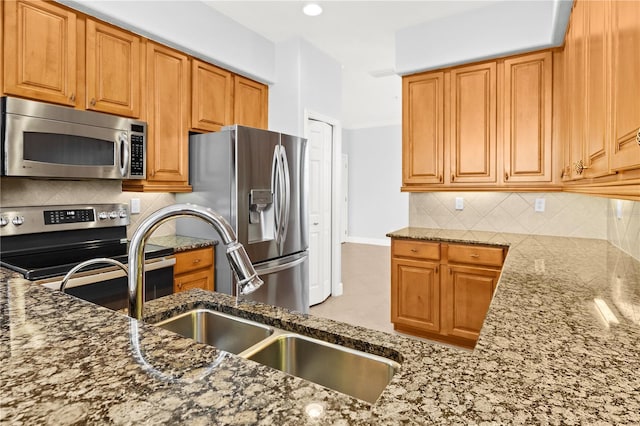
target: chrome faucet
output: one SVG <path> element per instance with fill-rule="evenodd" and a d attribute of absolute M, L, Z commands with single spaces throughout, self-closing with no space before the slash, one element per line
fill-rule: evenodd
<path fill-rule="evenodd" d="M 226 219 L 213 210 L 192 204 L 176 204 L 158 210 L 145 219 L 135 231 L 131 239 L 128 254 L 128 263 L 129 273 L 128 280 L 129 316 L 138 319 L 142 319 L 145 287 L 144 260 L 144 250 L 147 239 L 160 225 L 172 218 L 190 216 L 199 218 L 212 225 L 220 235 L 227 248 L 226 254 L 229 262 L 238 280 L 238 293 L 244 295 L 254 292 L 264 283 L 258 276 L 242 244 L 238 243 L 233 229 Z"/>
<path fill-rule="evenodd" d="M 108 258 L 95 258 L 83 262 L 77 265 L 68 272 L 63 278 L 60 285 L 59 290 L 64 293 L 69 280 L 75 273 L 89 265 L 99 264 L 104 263 L 113 265 L 118 267 L 123 270 L 126 275 L 127 273 L 127 266 L 114 259 Z"/>

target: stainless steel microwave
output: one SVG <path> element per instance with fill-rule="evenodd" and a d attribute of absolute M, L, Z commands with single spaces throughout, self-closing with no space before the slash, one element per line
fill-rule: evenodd
<path fill-rule="evenodd" d="M 70 179 L 142 179 L 146 178 L 146 134 L 147 126 L 145 122 L 97 112 L 77 110 L 72 108 L 10 97 L 1 97 L 2 126 L 1 131 L 2 161 L 1 168 L 2 176 L 10 176 Z"/>

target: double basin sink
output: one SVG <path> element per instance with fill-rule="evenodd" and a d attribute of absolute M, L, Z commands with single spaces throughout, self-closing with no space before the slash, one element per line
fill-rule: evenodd
<path fill-rule="evenodd" d="M 208 309 L 196 309 L 157 323 L 155 325 L 170 331 L 267 366 L 371 403 L 375 402 L 401 365 L 396 362 L 386 358 L 301 335 L 281 330 L 262 324 Z"/>

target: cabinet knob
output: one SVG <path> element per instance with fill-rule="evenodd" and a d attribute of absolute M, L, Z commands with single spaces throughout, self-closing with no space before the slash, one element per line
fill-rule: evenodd
<path fill-rule="evenodd" d="M 506 171 L 504 177 L 505 181 L 508 181 L 509 177 L 509 175 Z"/>
<path fill-rule="evenodd" d="M 199 259 L 194 259 L 193 262 L 193 264 L 197 264 L 201 262 L 201 259 L 197 258 Z"/>
<path fill-rule="evenodd" d="M 639 128 L 636 135 L 636 140 L 638 145 L 640 145 L 640 128 Z"/>
<path fill-rule="evenodd" d="M 71 102 L 75 102 L 75 95 L 76 94 L 72 93 L 69 98 Z"/>
<path fill-rule="evenodd" d="M 418 250 L 414 248 L 413 249 L 412 247 L 411 252 L 416 253 L 418 252 Z"/>
<path fill-rule="evenodd" d="M 574 163 L 574 169 L 576 173 L 576 174 L 580 175 L 583 173 L 584 169 L 588 169 L 589 167 L 584 165 L 584 164 L 583 160 L 579 160 L 578 162 Z"/>
<path fill-rule="evenodd" d="M 455 179 L 455 177 L 453 173 L 451 176 L 451 181 L 452 183 Z"/>
<path fill-rule="evenodd" d="M 96 105 L 96 101 L 95 98 L 92 98 L 90 102 L 91 107 L 92 106 L 95 106 Z"/>
<path fill-rule="evenodd" d="M 481 256 L 478 254 L 471 254 L 470 257 L 474 258 L 478 258 Z"/>
<path fill-rule="evenodd" d="M 441 184 L 443 181 L 443 177 L 442 175 L 438 175 L 438 180 Z"/>

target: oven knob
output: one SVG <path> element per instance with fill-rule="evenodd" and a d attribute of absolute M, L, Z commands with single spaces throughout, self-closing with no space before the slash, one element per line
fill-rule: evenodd
<path fill-rule="evenodd" d="M 119 216 L 118 215 L 115 211 L 111 211 L 109 214 L 109 218 L 111 219 L 115 219 Z"/>
<path fill-rule="evenodd" d="M 7 225 L 9 223 L 7 218 L 3 216 L 1 217 L 0 218 L 0 226 L 3 227 Z"/>
<path fill-rule="evenodd" d="M 23 224 L 24 222 L 24 217 L 20 216 L 17 216 L 12 219 L 12 223 L 17 226 L 19 226 Z"/>
<path fill-rule="evenodd" d="M 100 220 L 106 220 L 108 217 L 107 213 L 105 212 L 100 212 L 98 216 Z"/>
<path fill-rule="evenodd" d="M 127 216 L 127 215 L 126 211 L 123 210 L 119 212 L 119 217 L 122 218 L 126 218 Z"/>

